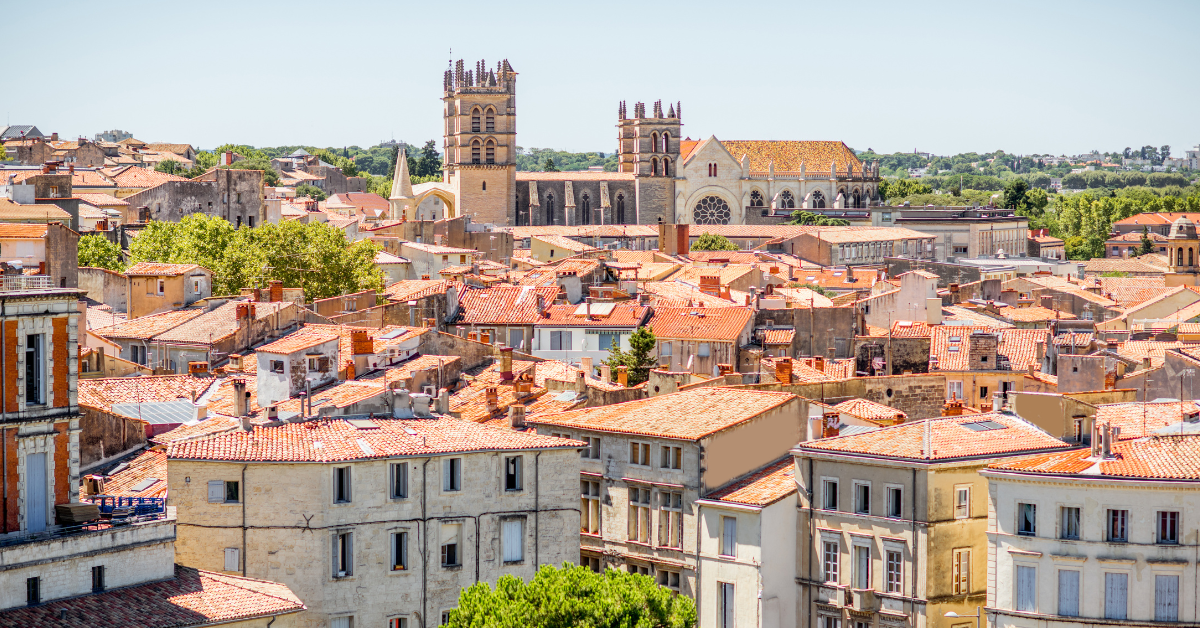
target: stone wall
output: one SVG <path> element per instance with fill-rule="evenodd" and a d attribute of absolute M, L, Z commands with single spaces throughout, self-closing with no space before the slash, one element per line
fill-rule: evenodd
<path fill-rule="evenodd" d="M 896 277 L 906 272 L 917 270 L 923 270 L 938 275 L 938 288 L 945 288 L 951 283 L 963 284 L 980 281 L 982 277 L 982 273 L 979 267 L 941 262 L 888 257 L 884 259 L 889 277 Z"/>
<path fill-rule="evenodd" d="M 45 245 L 46 273 L 52 280 L 53 285 L 60 287 L 78 287 L 78 249 L 79 233 L 58 222 L 52 222 L 47 225 Z"/>
<path fill-rule="evenodd" d="M 79 463 L 80 475 L 89 473 L 91 467 L 106 463 L 147 444 L 146 423 L 140 420 L 118 415 L 88 406 L 81 406 L 79 445 Z"/>
<path fill-rule="evenodd" d="M 565 206 L 565 182 L 569 179 L 570 173 L 563 173 L 564 177 L 560 180 L 536 180 L 540 205 L 533 208 L 533 225 L 540 225 L 623 224 L 637 224 L 637 188 L 634 181 L 627 178 L 615 178 L 607 181 L 611 207 L 601 208 L 600 179 L 572 180 L 575 208 L 567 213 Z M 529 181 L 517 180 L 516 185 L 516 225 L 530 225 Z M 588 194 L 592 217 L 583 216 L 582 199 L 584 194 Z M 624 220 L 618 220 L 617 212 L 619 195 L 624 199 Z M 551 194 L 553 198 L 553 217 L 548 221 L 548 210 Z"/>
<path fill-rule="evenodd" d="M 887 357 L 887 352 L 891 352 L 891 375 L 901 375 L 906 372 L 915 373 L 928 373 L 931 339 L 928 337 L 914 338 L 859 337 L 855 341 L 856 371 L 873 373 L 872 360 L 876 357 Z"/>

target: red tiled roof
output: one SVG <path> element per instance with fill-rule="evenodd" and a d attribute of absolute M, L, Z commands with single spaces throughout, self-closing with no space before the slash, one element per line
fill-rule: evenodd
<path fill-rule="evenodd" d="M 762 340 L 763 344 L 786 344 L 790 345 L 793 341 L 795 334 L 795 329 L 770 329 L 765 331 Z"/>
<path fill-rule="evenodd" d="M 553 303 L 558 294 L 558 286 L 538 287 L 495 286 L 488 288 L 466 288 L 460 293 L 459 304 L 459 312 L 455 322 L 459 324 L 497 324 L 532 325 L 539 321 L 541 312 L 538 307 L 539 295 L 544 307 Z"/>
<path fill-rule="evenodd" d="M 861 398 L 854 398 L 832 406 L 839 411 L 861 418 L 871 420 L 891 420 L 897 417 L 907 418 L 907 414 L 894 408 Z"/>
<path fill-rule="evenodd" d="M 1105 404 L 1098 406 L 1095 421 L 1121 428 L 1119 440 L 1134 439 L 1149 435 L 1158 430 L 1181 422 L 1185 413 L 1200 411 L 1200 407 L 1190 401 L 1181 402 L 1134 402 Z"/>
<path fill-rule="evenodd" d="M 614 304 L 596 303 L 592 305 L 593 317 L 589 320 L 582 312 L 586 312 L 586 304 L 572 305 L 554 305 L 547 308 L 545 317 L 538 320 L 537 326 L 564 327 L 636 327 L 643 323 L 650 308 L 638 305 L 634 302 L 619 302 Z M 612 307 L 608 314 L 600 314 L 611 305 Z"/>
<path fill-rule="evenodd" d="M 384 292 L 387 297 L 397 301 L 406 301 L 419 299 L 436 294 L 444 294 L 448 288 L 454 284 L 454 282 L 443 280 L 434 280 L 405 280 L 396 282 L 386 287 Z"/>
<path fill-rule="evenodd" d="M 1037 358 L 1037 342 L 1047 342 L 1050 333 L 1045 329 L 996 329 L 988 327 L 954 325 L 956 326 L 932 326 L 931 331 L 931 358 L 937 358 L 938 369 L 942 371 L 969 371 L 969 353 L 974 331 L 998 335 L 999 339 L 997 353 L 1008 357 L 1012 371 L 1025 371 L 1031 365 L 1040 370 L 1040 362 Z"/>
<path fill-rule="evenodd" d="M 536 423 L 608 432 L 645 435 L 686 440 L 696 440 L 751 419 L 800 398 L 790 393 L 712 387 L 704 387 L 686 391 L 609 405 L 539 416 Z"/>
<path fill-rule="evenodd" d="M 48 229 L 46 224 L 3 223 L 0 223 L 0 239 L 43 239 Z"/>
<path fill-rule="evenodd" d="M 1090 448 L 1039 455 L 989 465 L 989 469 L 1027 474 L 1071 475 L 1175 480 L 1200 480 L 1200 434 L 1164 435 L 1113 443 L 1111 459 L 1092 458 Z"/>
<path fill-rule="evenodd" d="M 354 192 L 349 192 L 334 195 L 328 199 L 327 203 L 340 203 L 356 207 L 360 209 L 365 209 L 388 210 L 390 207 L 388 200 L 374 193 Z"/>
<path fill-rule="evenodd" d="M 868 432 L 822 439 L 800 443 L 794 450 L 843 453 L 915 460 L 945 460 L 959 458 L 1010 454 L 1051 449 L 1064 449 L 1070 446 L 1015 416 L 996 412 L 935 418 L 905 423 Z M 964 424 L 992 421 L 1006 427 L 1000 429 L 972 430 Z M 930 451 L 926 451 L 924 444 L 927 428 Z"/>
<path fill-rule="evenodd" d="M 181 425 L 151 438 L 152 442 L 162 445 L 205 437 L 220 433 L 232 431 L 241 427 L 241 421 L 236 418 L 224 416 L 210 412 L 205 419 L 190 425 Z M 165 450 L 163 456 L 165 460 Z"/>
<path fill-rule="evenodd" d="M 496 429 L 449 417 L 435 417 L 415 420 L 377 418 L 370 420 L 376 427 L 369 429 L 359 428 L 340 418 L 318 419 L 269 427 L 255 426 L 251 432 L 240 431 L 199 440 L 169 445 L 169 459 L 269 462 L 327 462 L 482 451 L 542 449 L 581 447 L 581 442 L 530 433 Z"/>
<path fill-rule="evenodd" d="M 111 326 L 92 329 L 93 333 L 105 338 L 121 338 L 148 339 L 170 330 L 191 320 L 201 316 L 206 313 L 202 307 L 169 311 L 140 317 L 132 320 L 128 320 Z"/>
<path fill-rule="evenodd" d="M 923 321 L 892 321 L 892 336 L 895 338 L 927 338 L 931 336 L 935 327 Z"/>
<path fill-rule="evenodd" d="M 111 179 L 121 188 L 150 188 L 171 181 L 190 181 L 185 177 L 169 174 L 141 167 L 131 166 L 116 174 L 111 175 Z"/>
<path fill-rule="evenodd" d="M 115 628 L 178 628 L 192 626 L 221 624 L 242 620 L 299 612 L 307 607 L 285 584 L 203 571 L 176 564 L 174 579 L 114 589 L 105 592 L 64 599 L 35 606 L 11 608 L 0 612 L 0 625 L 27 628 L 93 628 L 100 626 Z"/>
<path fill-rule="evenodd" d="M 78 404 L 111 412 L 112 405 L 117 403 L 173 401 L 179 399 L 191 399 L 193 395 L 198 396 L 203 395 L 216 380 L 210 376 L 174 375 L 158 375 L 154 376 L 78 379 Z"/>
<path fill-rule="evenodd" d="M 1039 306 L 1031 306 L 1027 307 L 1005 307 L 1000 309 L 998 315 L 1004 318 L 1017 322 L 1044 322 L 1052 320 L 1064 320 L 1075 319 L 1076 317 L 1068 312 L 1050 309 Z"/>
<path fill-rule="evenodd" d="M 403 343 L 432 331 L 428 328 L 388 325 L 381 328 L 367 328 L 343 325 L 306 324 L 301 330 L 330 333 L 339 336 L 339 354 L 344 361 L 353 355 L 351 341 L 352 331 L 365 331 L 373 343 L 373 353 L 378 354 L 390 346 Z M 398 330 L 404 332 L 385 339 L 381 337 L 390 334 Z"/>
<path fill-rule="evenodd" d="M 541 235 L 532 236 L 533 239 L 538 240 L 554 247 L 578 253 L 598 250 L 596 248 L 562 236 L 545 234 Z"/>
<path fill-rule="evenodd" d="M 163 497 L 167 491 L 167 456 L 165 451 L 160 449 L 151 449 L 143 452 L 127 462 L 126 467 L 106 478 L 104 484 L 104 494 L 114 496 L 149 497 Z M 132 491 L 133 487 L 138 486 L 144 480 L 157 480 L 142 490 Z M 81 490 L 81 496 L 86 495 L 86 490 Z"/>
<path fill-rule="evenodd" d="M 754 314 L 749 308 L 741 307 L 713 308 L 682 308 L 660 307 L 655 309 L 650 322 L 651 328 L 657 338 L 732 341 L 737 341 L 749 323 L 753 320 Z"/>
<path fill-rule="evenodd" d="M 176 264 L 152 262 L 140 262 L 126 269 L 125 276 L 178 276 L 202 267 L 195 264 Z"/>
<path fill-rule="evenodd" d="M 654 307 L 693 307 L 722 308 L 740 306 L 745 306 L 744 297 L 741 303 L 735 302 L 734 299 L 746 293 L 730 289 L 730 299 L 725 299 L 701 292 L 695 286 L 680 282 L 670 281 L 649 281 L 640 285 L 643 291 L 652 295 L 651 300 Z"/>
<path fill-rule="evenodd" d="M 257 348 L 257 352 L 280 354 L 290 354 L 326 343 L 339 340 L 340 336 L 334 333 L 304 328 L 280 339 Z"/>
<path fill-rule="evenodd" d="M 154 340 L 174 343 L 213 344 L 237 332 L 241 328 L 236 317 L 237 306 L 247 301 L 237 300 L 228 302 L 155 336 Z M 264 320 L 287 308 L 292 308 L 296 306 L 289 302 L 258 302 L 254 304 L 254 320 Z"/>
<path fill-rule="evenodd" d="M 764 468 L 740 477 L 731 483 L 706 495 L 705 499 L 757 506 L 768 506 L 796 492 L 798 487 L 795 478 L 795 465 L 793 456 L 788 456 Z"/>

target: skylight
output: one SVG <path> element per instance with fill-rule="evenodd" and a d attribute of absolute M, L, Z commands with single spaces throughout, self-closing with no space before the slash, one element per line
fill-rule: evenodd
<path fill-rule="evenodd" d="M 980 421 L 960 424 L 964 427 L 976 432 L 998 430 L 1003 429 L 1007 429 L 1006 425 L 990 420 Z"/>

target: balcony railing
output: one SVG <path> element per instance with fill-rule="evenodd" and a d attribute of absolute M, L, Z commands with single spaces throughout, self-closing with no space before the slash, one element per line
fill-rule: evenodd
<path fill-rule="evenodd" d="M 0 277 L 0 292 L 14 292 L 30 290 L 50 289 L 55 287 L 52 278 L 48 276 L 34 275 L 4 275 Z"/>
<path fill-rule="evenodd" d="M 100 519 L 79 524 L 55 526 L 44 531 L 36 532 L 12 533 L 0 537 L 0 548 L 19 544 L 51 540 L 108 531 L 134 525 L 163 520 L 168 518 L 168 513 L 164 505 L 136 504 L 132 506 L 116 507 L 110 504 L 108 513 L 102 512 Z M 158 501 L 165 504 L 165 500 L 159 499 Z M 135 499 L 149 499 L 147 498 L 131 498 Z"/>

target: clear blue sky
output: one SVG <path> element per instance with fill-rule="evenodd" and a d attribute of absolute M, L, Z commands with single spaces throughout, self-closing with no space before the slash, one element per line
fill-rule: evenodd
<path fill-rule="evenodd" d="M 733 139 L 840 139 L 857 149 L 951 153 L 1000 149 L 1022 153 L 1067 153 L 1169 144 L 1175 156 L 1200 142 L 1200 2 L 1063 2 L 679 1 L 669 2 L 242 2 L 21 2 L 5 8 L 0 43 L 9 73 L 0 94 L 0 116 L 68 137 L 119 127 L 146 141 L 186 142 L 206 149 L 228 141 L 256 145 L 368 146 L 391 137 L 415 143 L 441 136 L 440 91 L 450 49 L 467 62 L 508 58 L 518 73 L 518 143 L 523 146 L 611 152 L 615 146 L 614 123 L 618 100 L 683 102 L 684 135 Z"/>

